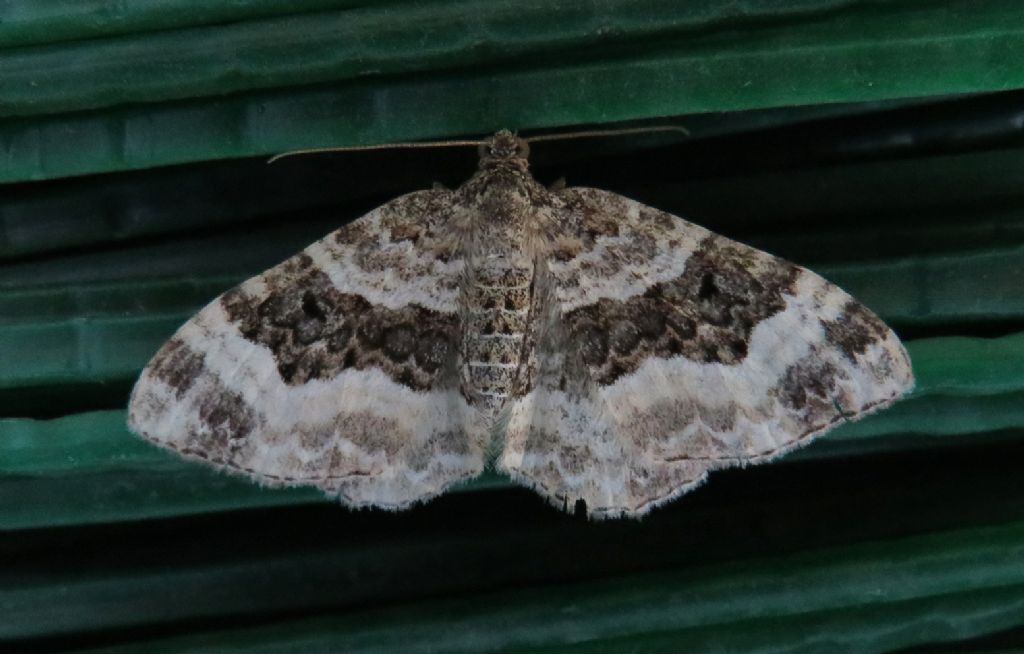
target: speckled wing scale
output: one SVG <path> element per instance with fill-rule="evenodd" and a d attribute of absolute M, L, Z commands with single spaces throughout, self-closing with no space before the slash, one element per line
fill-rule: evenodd
<path fill-rule="evenodd" d="M 459 370 L 463 334 L 461 296 L 466 265 L 448 191 L 425 191 L 400 197 L 315 243 L 296 256 L 220 296 L 184 325 L 156 355 L 132 392 L 129 424 L 144 437 L 189 456 L 247 473 L 268 484 L 313 484 L 353 505 L 400 508 L 437 494 L 453 483 L 476 475 L 484 469 L 484 426 L 460 393 Z"/>
<path fill-rule="evenodd" d="M 582 498 L 593 516 L 636 516 L 697 486 L 711 469 L 765 461 L 799 447 L 837 423 L 888 405 L 913 386 L 909 358 L 897 338 L 879 319 L 845 293 L 812 272 L 617 195 L 593 189 L 567 189 L 560 194 L 559 227 L 563 247 L 548 258 L 544 281 L 549 312 L 546 336 L 540 339 L 538 357 L 542 362 L 532 388 L 514 403 L 500 466 L 560 504 Z"/>
<path fill-rule="evenodd" d="M 613 193 L 585 188 L 545 189 L 529 175 L 524 141 L 501 131 L 484 146 L 478 173 L 456 191 L 426 191 L 399 197 L 214 301 L 180 329 L 148 365 L 133 393 L 129 422 L 136 431 L 159 444 L 270 483 L 316 485 L 350 505 L 402 508 L 481 472 L 488 462 L 569 510 L 581 499 L 592 517 L 636 516 L 691 489 L 713 469 L 765 461 L 805 444 L 838 423 L 889 405 L 914 385 L 908 357 L 895 335 L 873 314 L 835 286 L 804 269 Z"/>

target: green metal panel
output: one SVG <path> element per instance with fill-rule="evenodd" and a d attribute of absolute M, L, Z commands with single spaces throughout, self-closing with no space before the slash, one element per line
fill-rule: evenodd
<path fill-rule="evenodd" d="M 544 2 L 302 0 L 298 2 L 0 0 L 0 561 L 0 649 L 15 651 L 191 652 L 484 651 L 553 652 L 775 652 L 1012 651 L 1024 647 L 1024 491 L 1019 470 L 1024 454 L 1024 71 L 1021 3 L 1010 0 L 718 0 L 700 3 L 608 1 Z M 588 523 L 560 513 L 493 472 L 406 514 L 347 511 L 313 490 L 263 488 L 182 460 L 129 434 L 123 421 L 127 392 L 140 368 L 175 327 L 217 294 L 393 196 L 439 182 L 458 185 L 475 166 L 473 151 L 372 152 L 289 160 L 267 167 L 263 155 L 305 146 L 380 142 L 619 122 L 683 124 L 692 134 L 537 144 L 532 157 L 537 177 L 618 191 L 800 263 L 837 282 L 889 320 L 908 343 L 919 385 L 911 398 L 826 437 L 772 465 L 715 472 L 707 485 L 639 522 Z"/>
<path fill-rule="evenodd" d="M 642 11 L 632 1 L 509 4 L 470 0 L 366 8 L 142 34 L 7 49 L 0 58 L 0 133 L 1 181 L 37 179 L 209 159 L 266 154 L 305 146 L 385 142 L 475 132 L 638 119 L 689 113 L 1000 90 L 1024 85 L 1024 73 L 1015 63 L 1024 39 L 1017 3 L 1012 0 L 960 1 L 742 3 L 716 2 L 706 6 L 666 1 L 645 4 Z"/>

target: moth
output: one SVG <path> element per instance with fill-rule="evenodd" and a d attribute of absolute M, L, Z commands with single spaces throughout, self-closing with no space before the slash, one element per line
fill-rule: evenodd
<path fill-rule="evenodd" d="M 868 309 L 813 272 L 612 192 L 588 188 L 548 189 L 528 172 L 528 143 L 503 130 L 481 144 L 478 172 L 459 188 L 418 191 L 396 198 L 212 301 L 179 329 L 147 365 L 130 396 L 129 425 L 135 432 L 159 445 L 268 484 L 316 486 L 349 506 L 405 509 L 493 466 L 569 511 L 582 499 L 590 517 L 636 517 L 698 486 L 713 469 L 768 461 L 809 442 L 843 420 L 856 418 L 894 402 L 914 385 L 908 354 L 892 331 Z"/>

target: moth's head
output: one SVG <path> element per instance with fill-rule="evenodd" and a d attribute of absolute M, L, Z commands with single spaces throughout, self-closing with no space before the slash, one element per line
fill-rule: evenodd
<path fill-rule="evenodd" d="M 525 170 L 528 166 L 527 161 L 529 154 L 529 146 L 527 142 L 508 130 L 501 130 L 488 139 L 479 146 L 480 169 L 509 166 Z"/>

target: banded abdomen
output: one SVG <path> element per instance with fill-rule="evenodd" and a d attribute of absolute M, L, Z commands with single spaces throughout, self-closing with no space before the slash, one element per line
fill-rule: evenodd
<path fill-rule="evenodd" d="M 467 292 L 466 304 L 468 311 L 465 342 L 467 348 L 463 381 L 465 394 L 475 406 L 491 418 L 495 418 L 510 396 L 523 355 L 523 345 L 529 317 L 530 299 L 533 265 L 527 259 L 492 254 L 480 260 Z"/>

